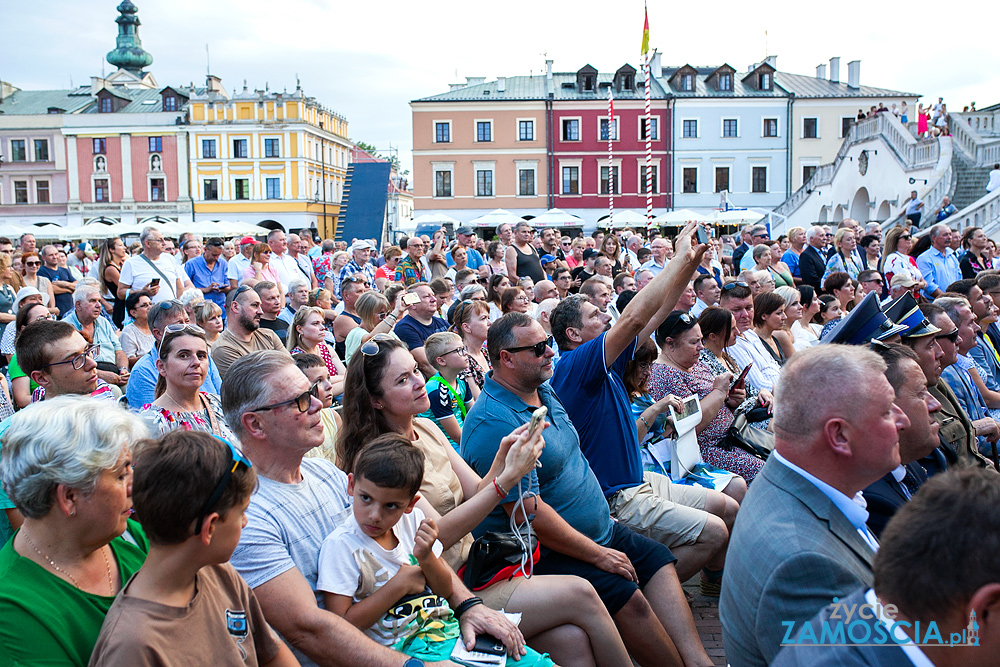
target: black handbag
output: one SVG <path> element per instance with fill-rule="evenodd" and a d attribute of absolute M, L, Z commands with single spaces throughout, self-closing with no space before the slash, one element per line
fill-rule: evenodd
<path fill-rule="evenodd" d="M 528 544 L 531 562 L 537 563 L 540 553 L 536 535 L 528 523 L 519 528 L 520 541 L 513 533 L 488 532 L 474 541 L 467 562 L 459 571 L 464 583 L 470 590 L 477 591 L 499 582 L 508 580 L 516 576 L 523 576 L 522 562 L 525 558 L 525 551 L 522 544 Z"/>
<path fill-rule="evenodd" d="M 763 460 L 767 459 L 774 446 L 774 434 L 751 426 L 745 415 L 738 415 L 734 420 L 724 440 L 725 448 L 738 447 Z"/>

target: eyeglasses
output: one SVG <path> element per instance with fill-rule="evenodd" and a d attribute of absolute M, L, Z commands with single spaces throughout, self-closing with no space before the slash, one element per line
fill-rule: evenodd
<path fill-rule="evenodd" d="M 359 348 L 364 356 L 375 356 L 379 354 L 381 348 L 380 348 L 379 343 L 383 341 L 396 340 L 396 338 L 387 334 L 377 334 Z"/>
<path fill-rule="evenodd" d="M 156 305 L 159 309 L 165 311 L 175 307 L 176 306 L 183 306 L 180 301 L 174 300 L 165 300 Z"/>
<path fill-rule="evenodd" d="M 193 333 L 201 335 L 205 335 L 206 331 L 197 325 L 186 323 L 176 323 L 165 326 L 164 330 L 164 334 L 187 333 Z"/>
<path fill-rule="evenodd" d="M 302 413 L 306 412 L 310 407 L 312 398 L 318 398 L 318 383 L 314 383 L 310 388 L 301 394 L 291 399 L 270 405 L 257 408 L 252 410 L 247 410 L 250 412 L 269 411 L 293 404 L 296 404 L 299 412 Z"/>
<path fill-rule="evenodd" d="M 953 331 L 948 333 L 944 333 L 936 335 L 935 338 L 936 340 L 947 339 L 951 344 L 956 344 L 959 336 L 959 332 L 957 328 Z"/>
<path fill-rule="evenodd" d="M 728 283 L 724 284 L 722 288 L 723 291 L 729 291 L 736 288 L 737 286 L 740 287 L 749 288 L 749 284 L 744 281 L 735 281 Z"/>
<path fill-rule="evenodd" d="M 371 284 L 368 279 L 363 276 L 359 275 L 352 275 L 344 278 L 342 282 L 353 283 L 359 283 L 363 284 L 367 286 Z"/>
<path fill-rule="evenodd" d="M 253 288 L 246 284 L 242 284 L 232 293 L 232 297 L 230 303 L 235 302 L 236 300 L 241 294 L 252 290 Z M 318 289 L 317 294 L 318 296 Z"/>
<path fill-rule="evenodd" d="M 63 361 L 50 363 L 42 365 L 41 368 L 71 363 L 74 370 L 79 370 L 83 368 L 88 357 L 94 360 L 98 358 L 100 351 L 100 345 L 93 344 L 89 346 L 81 353 L 69 359 Z"/>
<path fill-rule="evenodd" d="M 515 353 L 528 350 L 532 351 L 536 357 L 542 357 L 548 347 L 552 345 L 554 341 L 554 337 L 550 336 L 545 339 L 535 344 L 504 349 L 510 353 Z"/>
<path fill-rule="evenodd" d="M 672 338 L 674 333 L 681 325 L 689 327 L 694 325 L 697 321 L 695 317 L 687 313 L 681 313 L 674 321 L 669 328 L 662 334 L 664 338 Z"/>
<path fill-rule="evenodd" d="M 220 499 L 224 493 L 230 479 L 240 465 L 244 465 L 248 469 L 252 468 L 252 464 L 233 444 L 226 440 L 217 436 L 213 436 L 227 445 L 229 460 L 225 471 L 200 513 L 193 533 L 198 535 L 205 520 L 213 507 Z"/>
<path fill-rule="evenodd" d="M 466 346 L 460 346 L 462 347 L 455 348 L 444 353 L 439 356 L 443 357 L 449 355 L 453 353 L 458 353 L 462 357 L 468 357 L 468 350 Z"/>

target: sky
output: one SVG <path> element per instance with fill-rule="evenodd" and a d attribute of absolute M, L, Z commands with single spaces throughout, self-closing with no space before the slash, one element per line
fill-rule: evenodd
<path fill-rule="evenodd" d="M 395 147 L 404 166 L 412 164 L 411 100 L 448 91 L 448 83 L 464 82 L 466 76 L 513 76 L 544 72 L 546 58 L 553 58 L 555 71 L 575 71 L 588 63 L 607 73 L 627 62 L 639 68 L 644 4 L 636 0 L 597 2 L 590 0 L 508 0 L 496 4 L 453 0 L 357 2 L 323 0 L 134 0 L 139 9 L 142 46 L 155 57 L 151 70 L 160 85 L 204 85 L 207 43 L 211 68 L 231 93 L 247 87 L 294 90 L 298 75 L 305 93 L 348 118 L 350 139 L 372 144 L 383 152 Z M 662 52 L 662 64 L 706 66 L 727 62 L 741 72 L 767 55 L 777 55 L 777 69 L 807 75 L 834 56 L 841 56 L 841 81 L 847 80 L 847 61 L 861 59 L 861 83 L 924 95 L 924 102 L 942 96 L 953 111 L 975 100 L 979 109 L 1000 101 L 1000 52 L 996 49 L 995 4 L 973 0 L 934 19 L 941 6 L 928 1 L 848 3 L 849 10 L 826 3 L 777 0 L 757 6 L 731 0 L 681 3 L 653 0 L 649 5 L 650 47 Z M 0 42 L 0 78 L 24 89 L 54 89 L 89 83 L 89 77 L 113 71 L 102 58 L 115 46 L 117 0 L 47 0 L 43 2 L 0 1 L 5 36 Z"/>

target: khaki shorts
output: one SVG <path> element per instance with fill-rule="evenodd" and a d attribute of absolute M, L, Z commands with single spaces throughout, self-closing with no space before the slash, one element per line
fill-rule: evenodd
<path fill-rule="evenodd" d="M 487 588 L 472 593 L 481 598 L 486 606 L 495 610 L 500 610 L 506 607 L 513 593 L 524 580 L 524 576 L 519 576 L 506 581 L 499 582 Z"/>
<path fill-rule="evenodd" d="M 618 491 L 608 499 L 611 515 L 623 525 L 640 534 L 671 548 L 696 542 L 708 520 L 708 513 L 704 511 L 708 491 L 705 487 L 672 484 L 668 478 L 657 473 L 645 472 L 643 484 Z"/>

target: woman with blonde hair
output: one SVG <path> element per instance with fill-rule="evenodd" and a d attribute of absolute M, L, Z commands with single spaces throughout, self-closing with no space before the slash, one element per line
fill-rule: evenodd
<path fill-rule="evenodd" d="M 323 359 L 329 373 L 334 396 L 338 396 L 343 393 L 346 374 L 346 368 L 332 347 L 326 341 L 326 329 L 324 325 L 325 318 L 323 309 L 317 307 L 303 306 L 296 312 L 291 325 L 288 329 L 287 348 L 291 354 L 305 353 L 314 354 Z"/>
<path fill-rule="evenodd" d="M 854 254 L 858 240 L 853 230 L 847 227 L 837 229 L 834 239 L 835 252 L 830 257 L 827 262 L 825 272 L 822 279 L 824 283 L 831 274 L 837 272 L 846 272 L 852 280 L 857 278 L 862 269 L 861 261 Z"/>
<path fill-rule="evenodd" d="M 206 340 L 209 350 L 224 328 L 223 315 L 223 310 L 215 303 L 209 300 L 205 300 L 194 305 L 192 309 L 196 323 L 205 331 Z"/>
<path fill-rule="evenodd" d="M 334 309 L 335 301 L 331 291 L 325 288 L 318 288 L 310 291 L 307 304 L 311 307 L 317 307 L 324 311 L 324 326 L 329 334 L 327 338 L 330 341 L 335 341 L 334 334 L 333 324 L 338 315 Z"/>
<path fill-rule="evenodd" d="M 253 286 L 260 282 L 265 281 L 273 282 L 278 288 L 280 294 L 284 293 L 276 270 L 270 266 L 270 261 L 272 254 L 272 250 L 267 243 L 256 243 L 253 248 L 250 265 L 247 266 L 242 275 L 242 284 L 247 284 Z"/>
<path fill-rule="evenodd" d="M 918 283 L 917 288 L 922 289 L 927 286 L 916 264 L 916 258 L 909 254 L 913 245 L 911 233 L 902 227 L 895 227 L 886 233 L 883 248 L 883 254 L 879 263 L 878 269 L 883 275 L 887 284 L 891 283 L 892 278 L 896 273 L 907 272 L 913 280 Z"/>
<path fill-rule="evenodd" d="M 13 308 L 17 293 L 24 285 L 22 277 L 13 270 L 11 255 L 0 252 L 0 326 L 0 332 L 15 319 L 16 313 Z"/>

